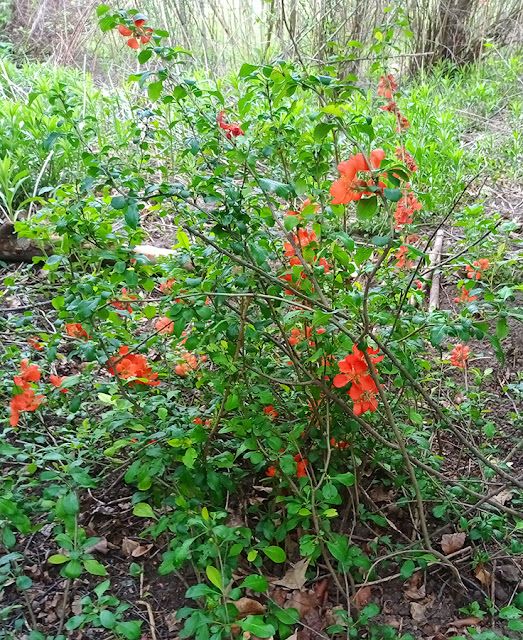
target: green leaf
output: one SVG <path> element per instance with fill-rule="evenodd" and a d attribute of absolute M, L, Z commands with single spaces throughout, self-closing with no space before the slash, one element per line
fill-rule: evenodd
<path fill-rule="evenodd" d="M 370 247 L 359 247 L 356 252 L 354 257 L 354 261 L 358 267 L 369 258 L 372 254 L 373 249 Z"/>
<path fill-rule="evenodd" d="M 135 516 L 147 518 L 155 518 L 154 512 L 149 504 L 145 503 L 138 503 L 134 506 L 133 513 Z"/>
<path fill-rule="evenodd" d="M 355 481 L 355 477 L 353 473 L 349 472 L 342 474 L 335 475 L 337 476 L 332 477 L 332 480 L 339 482 L 345 486 L 353 486 Z"/>
<path fill-rule="evenodd" d="M 386 246 L 389 242 L 390 240 L 390 236 L 374 236 L 371 240 L 371 241 L 373 245 L 378 247 L 382 247 Z"/>
<path fill-rule="evenodd" d="M 79 511 L 80 505 L 76 493 L 70 492 L 63 497 L 62 502 L 62 507 L 65 514 L 70 515 L 76 515 Z"/>
<path fill-rule="evenodd" d="M 416 569 L 416 566 L 413 560 L 409 559 L 405 562 L 404 562 L 401 568 L 400 573 L 402 579 L 406 580 L 412 576 Z"/>
<path fill-rule="evenodd" d="M 182 458 L 182 461 L 185 466 L 189 468 L 194 468 L 194 464 L 197 457 L 197 452 L 194 448 L 190 448 L 185 451 L 185 452 Z"/>
<path fill-rule="evenodd" d="M 79 560 L 74 559 L 69 561 L 63 568 L 63 573 L 66 577 L 74 579 L 79 577 L 82 571 L 82 567 Z"/>
<path fill-rule="evenodd" d="M 113 629 L 116 624 L 116 619 L 115 615 L 110 610 L 105 609 L 100 612 L 100 621 L 103 627 L 109 629 Z"/>
<path fill-rule="evenodd" d="M 26 590 L 30 588 L 33 584 L 31 578 L 27 576 L 19 576 L 16 580 L 16 584 L 18 589 L 22 590 Z"/>
<path fill-rule="evenodd" d="M 260 67 L 256 66 L 258 65 L 247 64 L 249 63 L 244 63 L 240 69 L 239 74 L 238 74 L 240 78 L 244 78 L 248 76 Z"/>
<path fill-rule="evenodd" d="M 237 394 L 233 393 L 228 396 L 225 406 L 225 411 L 230 411 L 238 407 L 239 405 L 239 399 Z"/>
<path fill-rule="evenodd" d="M 11 548 L 15 545 L 16 541 L 16 537 L 12 531 L 9 527 L 5 525 L 2 532 L 2 542 L 7 549 Z"/>
<path fill-rule="evenodd" d="M 368 220 L 372 218 L 377 209 L 377 196 L 373 196 L 368 198 L 363 198 L 357 202 L 356 209 L 357 218 L 360 220 Z"/>
<path fill-rule="evenodd" d="M 84 566 L 87 572 L 93 575 L 103 576 L 107 575 L 105 567 L 95 559 L 85 559 L 84 562 Z"/>
<path fill-rule="evenodd" d="M 180 228 L 178 228 L 177 233 L 177 238 L 180 245 L 187 250 L 191 249 L 190 248 L 190 244 L 189 239 L 186 233 Z"/>
<path fill-rule="evenodd" d="M 385 188 L 383 191 L 385 198 L 393 202 L 397 202 L 401 199 L 402 195 L 402 193 L 400 189 L 393 189 Z"/>
<path fill-rule="evenodd" d="M 120 210 L 124 209 L 125 206 L 127 202 L 126 198 L 125 198 L 121 196 L 116 196 L 111 198 L 111 206 L 115 209 Z"/>
<path fill-rule="evenodd" d="M 433 346 L 440 346 L 447 334 L 447 327 L 444 325 L 437 325 L 431 329 L 430 336 L 430 341 Z"/>
<path fill-rule="evenodd" d="M 48 137 L 47 137 L 43 143 L 43 146 L 46 151 L 50 150 L 53 147 L 55 143 L 59 138 L 64 137 L 64 133 L 57 131 L 52 131 Z"/>
<path fill-rule="evenodd" d="M 213 589 L 207 585 L 202 583 L 203 584 L 198 584 L 191 587 L 186 591 L 186 598 L 195 599 L 197 598 L 210 596 L 211 597 L 218 598 L 220 594 Z"/>
<path fill-rule="evenodd" d="M 65 625 L 66 630 L 74 630 L 78 628 L 82 625 L 85 620 L 85 616 L 83 615 L 76 615 L 78 616 L 73 616 L 69 619 Z"/>
<path fill-rule="evenodd" d="M 273 625 L 264 623 L 263 616 L 257 616 L 249 615 L 244 620 L 239 623 L 243 631 L 247 631 L 260 638 L 269 638 L 275 635 L 276 631 L 275 627 Z"/>
<path fill-rule="evenodd" d="M 288 196 L 291 190 L 290 185 L 269 179 L 264 178 L 260 178 L 258 183 L 263 192 L 275 192 L 279 196 L 283 198 Z"/>
<path fill-rule="evenodd" d="M 286 216 L 284 222 L 284 226 L 286 230 L 286 231 L 290 231 L 296 227 L 300 222 L 300 218 L 297 216 Z"/>
<path fill-rule="evenodd" d="M 129 640 L 138 640 L 141 636 L 141 621 L 130 621 L 128 622 L 121 622 L 116 625 L 115 629 L 116 633 L 118 633 L 122 635 Z"/>
<path fill-rule="evenodd" d="M 271 560 L 276 563 L 281 563 L 285 562 L 286 558 L 286 554 L 284 550 L 277 546 L 270 546 L 262 549 L 263 553 Z"/>
<path fill-rule="evenodd" d="M 313 327 L 320 326 L 328 325 L 333 314 L 331 313 L 325 313 L 317 309 L 314 313 L 312 323 Z"/>
<path fill-rule="evenodd" d="M 210 582 L 219 589 L 223 592 L 223 584 L 221 575 L 219 571 L 214 566 L 210 565 L 206 567 L 206 574 Z"/>
<path fill-rule="evenodd" d="M 144 49 L 140 52 L 138 56 L 138 60 L 140 64 L 144 64 L 146 62 L 152 57 L 153 51 L 151 48 L 147 48 L 149 49 Z"/>
<path fill-rule="evenodd" d="M 70 559 L 66 556 L 61 554 L 57 554 L 53 555 L 48 558 L 48 562 L 52 564 L 62 564 L 68 561 Z"/>
<path fill-rule="evenodd" d="M 246 577 L 240 586 L 240 587 L 244 588 L 246 587 L 250 588 L 254 591 L 260 593 L 267 591 L 268 587 L 268 583 L 266 578 L 263 575 L 254 574 Z"/>
<path fill-rule="evenodd" d="M 321 143 L 326 139 L 330 132 L 335 126 L 334 124 L 330 123 L 320 123 L 315 127 L 313 135 L 316 142 Z"/>
<path fill-rule="evenodd" d="M 506 317 L 501 317 L 498 321 L 496 325 L 496 335 L 499 340 L 503 340 L 508 336 L 509 332 L 509 328 Z"/>
<path fill-rule="evenodd" d="M 281 609 L 277 608 L 274 612 L 275 615 L 282 624 L 291 625 L 296 624 L 299 620 L 300 616 L 298 610 L 294 608 Z"/>
<path fill-rule="evenodd" d="M 97 16 L 99 17 L 109 11 L 110 7 L 107 5 L 101 4 L 103 5 L 99 5 L 96 10 Z"/>
<path fill-rule="evenodd" d="M 136 229 L 138 225 L 140 218 L 140 213 L 136 202 L 130 202 L 125 211 L 124 218 L 127 225 L 132 229 Z"/>
<path fill-rule="evenodd" d="M 155 101 L 160 97 L 163 87 L 163 81 L 160 80 L 156 82 L 149 83 L 148 88 L 148 96 L 150 100 Z"/>

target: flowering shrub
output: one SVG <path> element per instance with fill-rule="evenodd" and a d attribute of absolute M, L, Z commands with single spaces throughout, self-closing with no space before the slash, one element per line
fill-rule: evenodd
<path fill-rule="evenodd" d="M 272 602 L 262 614 L 242 616 L 236 604 L 247 588 L 264 593 L 279 564 L 307 559 L 310 579 L 324 567 L 339 592 L 353 601 L 359 588 L 376 579 L 379 560 L 395 557 L 403 579 L 437 561 L 459 583 L 459 574 L 429 532 L 439 526 L 454 526 L 456 496 L 474 512 L 477 501 L 514 518 L 520 511 L 499 503 L 471 478 L 461 478 L 437 445 L 442 431 L 452 448 L 467 450 L 486 474 L 505 483 L 522 483 L 465 433 L 468 422 L 460 407 L 441 403 L 434 380 L 441 366 L 456 374 L 442 354 L 447 345 L 488 337 L 501 359 L 508 326 L 501 303 L 481 276 L 491 262 L 470 256 L 466 279 L 461 279 L 463 261 L 447 260 L 448 272 L 461 293 L 453 310 L 427 310 L 423 292 L 431 277 L 428 251 L 440 220 L 424 204 L 429 201 L 424 174 L 424 150 L 411 148 L 397 79 L 389 73 L 373 84 L 378 96 L 372 117 L 364 115 L 355 81 L 302 73 L 289 64 L 241 67 L 235 91 L 227 95 L 206 83 L 178 75 L 183 50 L 163 44 L 164 35 L 134 11 L 114 13 L 101 9 L 102 30 L 118 29 L 142 64 L 158 55 L 153 68 L 133 76 L 147 92 L 151 104 L 132 133 L 142 161 L 128 165 L 109 149 L 86 152 L 86 178 L 81 189 L 63 189 L 26 231 L 61 237 L 44 265 L 53 286 L 54 335 L 39 334 L 20 350 L 20 368 L 5 415 L 11 426 L 31 434 L 41 429 L 36 417 L 54 415 L 78 425 L 78 447 L 67 442 L 57 474 L 63 483 L 46 500 L 59 523 L 55 541 L 64 576 L 75 580 L 83 570 L 102 576 L 81 544 L 78 501 L 98 487 L 86 442 L 103 470 L 113 465 L 129 491 L 134 516 L 145 520 L 143 535 L 161 543 L 161 575 L 184 569 L 209 579 L 188 589 L 188 598 L 204 598 L 206 613 L 186 606 L 177 615 L 186 620 L 182 637 L 228 637 L 234 626 L 258 637 L 289 637 L 297 617 Z M 153 260 L 135 252 L 146 236 L 143 226 L 150 215 L 169 222 L 177 237 L 172 257 Z M 400 530 L 367 495 L 374 485 L 397 491 L 402 518 Z M 455 345 L 450 362 L 466 375 L 469 346 Z M 364 545 L 346 531 L 348 521 L 363 523 L 373 534 Z M 352 627 L 356 619 L 344 612 L 333 633 Z M 42 376 L 50 381 L 46 396 L 38 395 Z M 244 494 L 262 488 L 261 497 Z"/>

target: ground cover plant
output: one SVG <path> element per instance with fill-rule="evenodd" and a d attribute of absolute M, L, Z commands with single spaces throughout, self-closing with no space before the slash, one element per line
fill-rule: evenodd
<path fill-rule="evenodd" d="M 418 638 L 518 638 L 523 628 L 521 427 L 520 252 L 520 169 L 521 63 L 493 50 L 490 62 L 462 72 L 447 66 L 408 80 L 395 73 L 390 55 L 409 27 L 401 10 L 377 32 L 369 78 L 339 77 L 332 68 L 311 74 L 304 63 L 245 64 L 225 82 L 183 72 L 189 51 L 165 44 L 168 33 L 136 10 L 115 11 L 104 4 L 97 9 L 101 32 L 116 34 L 141 65 L 122 92 L 98 92 L 68 71 L 28 88 L 30 72 L 7 66 L 0 172 L 0 206 L 6 223 L 2 234 L 39 254 L 17 267 L 5 262 L 0 310 L 2 427 L 0 599 L 1 638 L 56 638 L 286 638 L 341 637 L 392 640 Z M 493 140 L 479 125 L 504 111 Z"/>

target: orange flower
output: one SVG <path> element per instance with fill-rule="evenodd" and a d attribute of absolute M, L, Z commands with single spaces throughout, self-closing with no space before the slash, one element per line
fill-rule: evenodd
<path fill-rule="evenodd" d="M 408 248 L 406 245 L 402 245 L 398 250 L 395 255 L 398 260 L 395 265 L 395 267 L 400 268 L 404 268 L 411 269 L 414 265 L 414 260 L 406 259 L 408 252 Z"/>
<path fill-rule="evenodd" d="M 263 412 L 269 416 L 271 420 L 272 420 L 277 417 L 278 413 L 278 410 L 277 412 L 271 404 L 263 409 Z"/>
<path fill-rule="evenodd" d="M 129 303 L 126 308 L 125 304 L 119 301 L 113 301 L 112 304 L 115 308 L 121 310 L 125 309 L 128 313 L 132 313 L 133 311 L 132 307 Z M 137 300 L 136 296 L 132 296 L 128 295 L 128 291 L 126 288 L 122 288 L 121 293 L 123 298 L 127 298 L 130 300 Z"/>
<path fill-rule="evenodd" d="M 159 318 L 155 324 L 155 329 L 161 334 L 168 334 L 173 332 L 174 326 L 173 321 L 167 317 Z"/>
<path fill-rule="evenodd" d="M 36 350 L 40 352 L 43 348 L 42 344 L 39 343 L 37 337 L 31 337 L 29 338 L 28 339 L 28 344 Z"/>
<path fill-rule="evenodd" d="M 385 76 L 381 76 L 378 86 L 378 95 L 383 96 L 388 99 L 392 98 L 392 94 L 397 88 L 393 75 L 391 74 Z"/>
<path fill-rule="evenodd" d="M 25 389 L 22 394 L 17 395 L 13 397 L 9 404 L 11 409 L 10 424 L 14 427 L 19 424 L 19 414 L 23 411 L 35 411 L 38 407 L 45 399 L 43 395 L 37 396 L 34 390 L 30 389 Z"/>
<path fill-rule="evenodd" d="M 397 158 L 404 163 L 411 172 L 414 172 L 418 170 L 418 167 L 416 166 L 414 158 L 405 150 L 405 147 L 398 147 L 395 151 Z"/>
<path fill-rule="evenodd" d="M 157 380 L 158 373 L 152 372 L 152 369 L 147 365 L 147 361 L 142 356 L 135 354 L 129 354 L 129 348 L 126 346 L 121 346 L 119 352 L 119 358 L 113 356 L 109 361 L 116 364 L 110 366 L 109 370 L 111 374 L 116 375 L 122 379 L 134 379 L 129 382 L 130 387 L 134 384 L 139 384 L 143 385 L 156 386 L 161 383 Z"/>
<path fill-rule="evenodd" d="M 307 459 L 302 459 L 301 455 L 297 454 L 294 458 L 297 464 L 297 478 L 306 477 L 307 475 L 306 468 L 308 464 L 308 463 Z"/>
<path fill-rule="evenodd" d="M 331 204 L 346 204 L 352 201 L 360 200 L 368 184 L 366 180 L 357 177 L 358 172 L 369 172 L 373 169 L 379 169 L 382 161 L 385 157 L 385 152 L 381 149 L 376 149 L 371 152 L 370 159 L 372 167 L 369 166 L 366 159 L 362 153 L 355 154 L 347 161 L 339 163 L 337 168 L 340 173 L 340 178 L 331 185 L 330 192 L 333 197 Z"/>
<path fill-rule="evenodd" d="M 377 409 L 378 403 L 376 396 L 377 390 L 375 383 L 370 376 L 366 376 L 361 378 L 359 383 L 354 383 L 350 389 L 349 394 L 354 402 L 353 411 L 358 416 L 368 411 L 374 411 Z"/>
<path fill-rule="evenodd" d="M 23 359 L 20 364 L 21 370 L 21 376 L 14 376 L 14 383 L 18 386 L 23 389 L 29 389 L 30 387 L 28 383 L 31 382 L 36 382 L 42 378 L 37 365 L 29 365 L 29 359 Z"/>
<path fill-rule="evenodd" d="M 65 323 L 65 327 L 67 335 L 76 338 L 87 338 L 89 337 L 86 331 L 85 331 L 80 323 Z"/>
<path fill-rule="evenodd" d="M 464 302 L 470 302 L 474 301 L 478 299 L 477 296 L 470 296 L 470 294 L 468 290 L 463 285 L 462 289 L 462 293 L 461 298 L 457 297 L 453 298 L 455 303 Z"/>
<path fill-rule="evenodd" d="M 134 30 L 125 25 L 119 25 L 118 30 L 121 35 L 128 38 L 127 45 L 131 48 L 136 50 L 139 49 L 139 41 L 145 44 L 149 42 L 152 36 L 153 29 L 149 27 L 145 28 L 145 19 L 141 19 L 134 20 Z"/>
<path fill-rule="evenodd" d="M 295 243 L 298 247 L 302 249 L 312 242 L 316 242 L 316 236 L 315 232 L 310 232 L 306 229 L 300 228 L 298 231 L 298 235 L 295 234 L 293 237 Z M 284 243 L 286 257 L 290 257 L 295 255 L 295 250 L 291 243 Z M 297 262 L 294 262 L 294 264 L 300 264 L 299 260 L 300 259 L 296 258 Z"/>
<path fill-rule="evenodd" d="M 335 387 L 339 388 L 351 383 L 351 388 L 348 393 L 354 402 L 354 414 L 359 415 L 368 411 L 374 411 L 377 407 L 377 400 L 375 395 L 377 391 L 374 381 L 369 374 L 367 364 L 363 352 L 359 350 L 357 346 L 353 344 L 353 354 L 347 355 L 338 365 L 341 373 L 334 377 L 333 384 Z M 372 364 L 382 361 L 384 356 L 378 356 L 379 350 L 368 347 L 367 352 L 371 358 Z"/>
<path fill-rule="evenodd" d="M 396 222 L 395 229 L 401 229 L 403 225 L 413 223 L 412 217 L 415 211 L 421 210 L 422 206 L 418 201 L 414 193 L 408 191 L 406 201 L 405 197 L 401 198 L 397 205 L 394 215 Z"/>
<path fill-rule="evenodd" d="M 243 131 L 238 123 L 234 123 L 228 124 L 224 122 L 225 116 L 225 111 L 221 110 L 218 115 L 216 119 L 220 127 L 226 131 L 226 136 L 229 140 L 240 135 L 245 135 Z"/>
<path fill-rule="evenodd" d="M 67 388 L 61 388 L 62 384 L 66 380 L 66 376 L 60 377 L 55 375 L 51 375 L 50 377 L 50 381 L 53 386 L 62 390 L 60 391 L 63 393 L 69 392 Z"/>
<path fill-rule="evenodd" d="M 185 361 L 176 365 L 174 370 L 177 375 L 183 377 L 189 372 L 197 368 L 198 364 L 196 357 L 192 354 L 187 352 L 182 354 L 181 358 Z"/>
<path fill-rule="evenodd" d="M 266 476 L 270 477 L 274 477 L 276 474 L 277 469 L 274 466 L 270 466 L 266 472 Z"/>
<path fill-rule="evenodd" d="M 319 261 L 319 266 L 323 266 L 324 270 L 324 273 L 329 273 L 329 271 L 331 267 L 324 258 L 320 258 Z"/>
<path fill-rule="evenodd" d="M 161 292 L 165 294 L 170 293 L 175 282 L 174 278 L 172 278 L 168 280 L 168 281 L 160 283 L 160 288 Z"/>
<path fill-rule="evenodd" d="M 469 347 L 467 346 L 457 345 L 453 350 L 450 358 L 452 366 L 462 368 L 466 367 L 466 361 L 468 357 L 469 351 Z"/>
<path fill-rule="evenodd" d="M 479 259 L 473 263 L 473 266 L 469 265 L 466 265 L 467 273 L 467 277 L 470 279 L 480 280 L 482 276 L 482 272 L 488 268 L 489 268 L 490 264 L 488 259 Z M 479 270 L 475 271 L 474 266 Z"/>

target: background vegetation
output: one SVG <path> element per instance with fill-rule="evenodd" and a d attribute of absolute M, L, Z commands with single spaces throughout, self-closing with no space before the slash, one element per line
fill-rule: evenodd
<path fill-rule="evenodd" d="M 521 276 L 523 64 L 519 49 L 523 2 L 279 3 L 145 2 L 133 8 L 48 2 L 1 3 L 0 112 L 0 407 L 0 638 L 39 640 L 71 638 L 244 638 L 402 640 L 515 640 L 523 631 L 523 545 Z"/>

